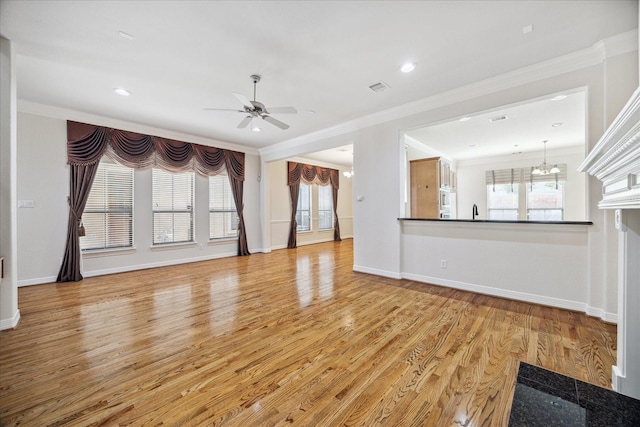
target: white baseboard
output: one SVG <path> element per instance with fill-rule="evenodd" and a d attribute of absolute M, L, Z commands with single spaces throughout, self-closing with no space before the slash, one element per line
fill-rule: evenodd
<path fill-rule="evenodd" d="M 603 310 L 590 307 L 585 303 L 575 301 L 552 297 L 493 287 L 426 276 L 419 275 L 408 273 L 402 273 L 401 277 L 405 279 L 414 280 L 420 282 L 488 295 L 515 300 L 548 306 L 583 312 L 588 315 L 598 317 L 607 322 L 613 323 L 617 323 L 617 315 L 613 313 L 608 313 Z"/>
<path fill-rule="evenodd" d="M 18 280 L 17 285 L 17 287 L 21 287 L 51 283 L 56 281 L 57 277 L 58 276 L 50 276 L 48 277 L 34 278 L 32 279 Z"/>
<path fill-rule="evenodd" d="M 3 330 L 15 328 L 18 324 L 20 319 L 20 311 L 16 310 L 13 317 L 9 319 L 0 319 L 0 330 Z"/>
<path fill-rule="evenodd" d="M 617 313 L 613 313 L 607 312 L 600 308 L 592 307 L 587 305 L 585 312 L 588 315 L 599 318 L 606 322 L 616 324 L 618 323 L 618 317 Z"/>
<path fill-rule="evenodd" d="M 395 279 L 400 279 L 403 277 L 399 273 L 390 271 L 383 270 L 367 267 L 357 265 L 353 264 L 353 271 L 365 273 Z"/>
<path fill-rule="evenodd" d="M 614 391 L 619 392 L 620 392 L 621 383 L 624 379 L 625 377 L 619 367 L 613 364 L 612 369 L 612 387 Z"/>

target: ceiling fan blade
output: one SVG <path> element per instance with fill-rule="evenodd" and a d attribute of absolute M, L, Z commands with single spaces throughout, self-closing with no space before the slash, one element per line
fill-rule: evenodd
<path fill-rule="evenodd" d="M 242 104 L 251 109 L 255 108 L 254 107 L 250 101 L 243 95 L 238 93 L 233 92 L 233 94 Z"/>
<path fill-rule="evenodd" d="M 251 121 L 252 117 L 253 116 L 246 116 L 239 124 L 237 127 L 238 128 L 246 128 Z"/>
<path fill-rule="evenodd" d="M 229 109 L 211 108 L 203 108 L 203 110 L 214 111 L 227 111 L 240 112 L 244 113 L 246 111 L 234 109 Z"/>
<path fill-rule="evenodd" d="M 266 115 L 262 116 L 262 118 L 266 121 L 280 128 L 281 129 L 285 130 L 289 128 L 289 125 L 286 124 L 278 120 Z"/>
<path fill-rule="evenodd" d="M 266 110 L 270 114 L 297 114 L 297 110 L 293 107 L 271 107 Z"/>

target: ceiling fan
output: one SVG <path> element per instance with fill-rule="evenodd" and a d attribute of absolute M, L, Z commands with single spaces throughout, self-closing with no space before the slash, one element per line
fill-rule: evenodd
<path fill-rule="evenodd" d="M 255 74 L 250 76 L 254 85 L 254 100 L 251 101 L 241 94 L 233 92 L 233 95 L 243 104 L 244 108 L 243 110 L 209 108 L 205 108 L 205 110 L 221 111 L 234 111 L 247 114 L 245 118 L 240 122 L 237 128 L 244 128 L 248 126 L 254 118 L 260 118 L 284 130 L 288 129 L 290 126 L 270 116 L 270 114 L 296 114 L 297 110 L 293 107 L 273 107 L 267 108 L 263 103 L 256 101 L 256 85 L 261 79 L 260 75 Z M 256 130 L 256 128 L 251 129 Z"/>

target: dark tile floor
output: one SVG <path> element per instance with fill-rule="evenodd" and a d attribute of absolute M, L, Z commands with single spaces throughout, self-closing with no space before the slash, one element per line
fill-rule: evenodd
<path fill-rule="evenodd" d="M 549 427 L 562 426 L 615 427 L 640 426 L 640 400 L 636 399 L 541 368 L 520 361 L 516 385 L 509 423 L 509 427 Z"/>

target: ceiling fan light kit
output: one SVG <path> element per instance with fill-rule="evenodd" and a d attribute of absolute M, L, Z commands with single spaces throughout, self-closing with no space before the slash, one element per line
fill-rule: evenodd
<path fill-rule="evenodd" d="M 256 101 L 256 90 L 257 84 L 261 79 L 261 75 L 253 74 L 250 77 L 254 85 L 254 92 L 253 101 L 251 101 L 243 95 L 235 92 L 233 94 L 243 105 L 243 110 L 218 109 L 214 108 L 205 108 L 205 110 L 224 111 L 235 111 L 248 115 L 238 124 L 237 128 L 245 128 L 252 122 L 251 130 L 259 133 L 262 129 L 252 123 L 254 118 L 260 118 L 273 125 L 283 130 L 289 129 L 289 125 L 271 117 L 271 114 L 296 114 L 297 110 L 293 107 L 275 107 L 267 108 L 263 103 Z"/>

